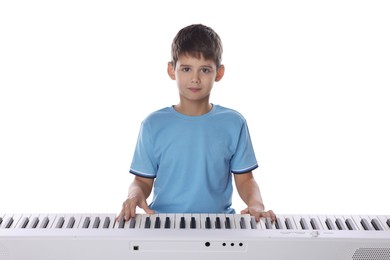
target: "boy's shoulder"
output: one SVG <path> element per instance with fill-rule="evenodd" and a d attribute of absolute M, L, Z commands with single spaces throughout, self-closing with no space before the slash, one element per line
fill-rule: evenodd
<path fill-rule="evenodd" d="M 234 118 L 241 121 L 245 121 L 245 119 L 243 115 L 239 112 L 237 110 L 219 105 L 214 105 L 216 114 L 218 116 L 222 116 L 232 118 Z"/>

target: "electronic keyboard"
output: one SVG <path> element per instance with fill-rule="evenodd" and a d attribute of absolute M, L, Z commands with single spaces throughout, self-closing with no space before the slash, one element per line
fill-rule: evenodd
<path fill-rule="evenodd" d="M 246 259 L 277 260 L 293 259 L 306 260 L 334 260 L 339 259 L 362 260 L 390 260 L 390 215 L 368 215 L 364 216 L 354 215 L 278 215 L 275 222 L 263 218 L 258 223 L 252 216 L 236 214 L 140 214 L 128 221 L 121 220 L 117 221 L 115 214 L 0 214 L 0 260 L 16 260 L 35 259 L 39 260 L 104 259 L 110 260 L 139 259 L 145 260 L 166 259 L 174 260 L 179 259 L 193 260 L 198 259 L 209 260 L 220 257 L 226 260 L 236 260 L 241 257 Z"/>

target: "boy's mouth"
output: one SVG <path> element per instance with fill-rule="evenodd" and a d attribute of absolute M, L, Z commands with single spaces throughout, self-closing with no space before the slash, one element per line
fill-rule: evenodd
<path fill-rule="evenodd" d="M 198 92 L 202 89 L 200 88 L 191 88 L 193 87 L 189 88 L 190 91 L 196 93 L 194 92 Z"/>

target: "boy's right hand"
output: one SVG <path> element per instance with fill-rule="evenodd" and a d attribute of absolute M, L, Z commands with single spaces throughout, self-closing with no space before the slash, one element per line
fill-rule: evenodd
<path fill-rule="evenodd" d="M 136 210 L 137 206 L 144 210 L 146 214 L 154 214 L 155 212 L 149 208 L 145 198 L 141 198 L 138 196 L 130 196 L 123 202 L 122 207 L 122 209 L 120 213 L 117 218 L 117 221 L 119 221 L 123 218 L 127 221 L 132 218 L 136 217 Z"/>

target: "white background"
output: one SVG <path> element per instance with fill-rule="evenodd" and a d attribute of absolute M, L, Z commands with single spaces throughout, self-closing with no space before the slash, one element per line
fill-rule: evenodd
<path fill-rule="evenodd" d="M 226 74 L 222 81 L 214 85 L 211 102 L 239 110 L 247 119 L 260 166 L 254 173 L 260 186 L 267 209 L 273 209 L 276 213 L 349 214 L 390 214 L 388 195 L 390 163 L 390 5 L 388 1 L 274 1 L 90 1 L 84 0 L 70 1 L 10 1 L 0 1 L 0 212 L 81 212 L 118 213 L 132 178 L 128 171 L 141 121 L 152 111 L 178 102 L 176 83 L 166 75 L 166 65 L 170 58 L 170 44 L 178 29 L 193 23 L 202 23 L 215 29 L 223 40 Z M 244 206 L 235 193 L 233 206 L 240 211 Z"/>

